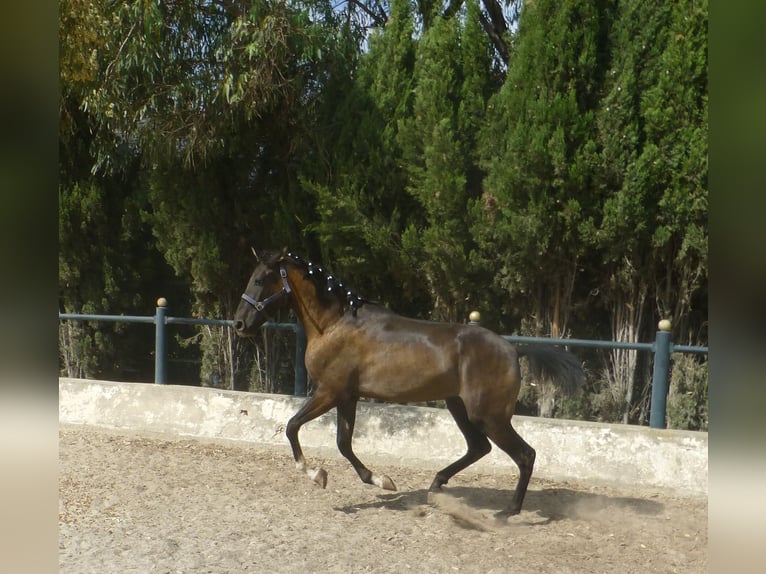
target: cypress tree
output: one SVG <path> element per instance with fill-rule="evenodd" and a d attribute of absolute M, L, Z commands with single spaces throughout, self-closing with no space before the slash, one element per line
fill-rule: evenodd
<path fill-rule="evenodd" d="M 486 265 L 496 268 L 494 285 L 505 297 L 506 303 L 501 312 L 517 317 L 523 332 L 559 336 L 566 334 L 573 294 L 585 248 L 582 238 L 581 222 L 588 219 L 597 208 L 592 186 L 596 147 L 594 141 L 594 115 L 603 74 L 605 45 L 608 20 L 603 3 L 559 2 L 540 0 L 525 6 L 504 86 L 490 102 L 487 125 L 482 134 L 482 158 L 487 174 L 481 199 L 473 204 L 473 233 L 481 247 L 481 256 Z"/>
<path fill-rule="evenodd" d="M 597 116 L 600 152 L 598 187 L 603 207 L 601 220 L 596 220 L 588 238 L 600 256 L 599 300 L 608 311 L 612 339 L 633 342 L 651 337 L 660 318 L 672 318 L 679 335 L 687 340 L 698 337 L 701 321 L 690 316 L 693 309 L 706 317 L 706 305 L 699 295 L 706 278 L 707 161 L 706 2 L 651 3 L 628 1 L 620 3 L 611 37 L 611 48 L 614 58 L 607 74 L 604 97 Z M 648 382 L 648 363 L 641 363 L 637 352 L 617 349 L 610 352 L 606 378 L 623 420 L 647 418 L 648 393 L 643 391 L 638 410 L 631 405 Z"/>
<path fill-rule="evenodd" d="M 484 110 L 492 74 L 490 46 L 479 28 L 477 3 L 471 2 L 464 17 L 435 17 L 423 34 L 418 47 L 414 72 L 414 97 L 412 117 L 402 122 L 400 134 L 408 172 L 408 192 L 416 199 L 424 214 L 422 221 L 412 221 L 401 237 L 405 253 L 413 266 L 420 268 L 428 285 L 432 302 L 432 317 L 444 320 L 464 320 L 468 313 L 468 306 L 475 304 L 472 295 L 474 284 L 470 259 L 473 243 L 465 214 L 468 201 L 480 194 L 480 182 L 475 153 L 475 142 Z"/>
<path fill-rule="evenodd" d="M 416 314 L 427 299 L 427 292 L 417 272 L 401 255 L 401 235 L 410 219 L 419 217 L 418 205 L 406 191 L 407 176 L 399 140 L 400 120 L 408 116 L 412 106 L 412 79 L 415 49 L 413 14 L 408 0 L 395 0 L 391 5 L 391 15 L 385 27 L 373 31 L 369 38 L 368 50 L 360 58 L 353 82 L 348 84 L 345 93 L 336 93 L 337 100 L 328 112 L 327 131 L 320 144 L 327 167 L 324 172 L 303 180 L 304 186 L 316 200 L 317 220 L 311 227 L 322 247 L 322 259 L 332 265 L 332 270 L 365 296 L 386 301 L 399 311 Z"/>

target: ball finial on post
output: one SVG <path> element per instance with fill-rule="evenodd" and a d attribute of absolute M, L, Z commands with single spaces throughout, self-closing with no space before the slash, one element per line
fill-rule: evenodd
<path fill-rule="evenodd" d="M 479 324 L 481 319 L 481 316 L 479 312 L 475 310 L 470 312 L 469 317 L 469 324 Z"/>
<path fill-rule="evenodd" d="M 157 299 L 156 306 L 159 307 L 166 307 L 168 306 L 168 302 L 166 298 L 165 297 L 161 297 Z"/>
<path fill-rule="evenodd" d="M 660 331 L 669 332 L 672 328 L 672 324 L 670 320 L 666 319 L 663 319 L 658 322 L 658 327 Z"/>

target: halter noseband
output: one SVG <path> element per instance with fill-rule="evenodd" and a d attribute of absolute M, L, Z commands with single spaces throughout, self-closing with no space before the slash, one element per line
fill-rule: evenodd
<path fill-rule="evenodd" d="M 258 312 L 262 312 L 270 305 L 286 295 L 291 294 L 291 289 L 287 280 L 287 273 L 283 264 L 280 264 L 280 274 L 283 286 L 281 290 L 260 302 L 251 297 L 246 293 L 241 294 L 241 298 L 248 303 Z"/>

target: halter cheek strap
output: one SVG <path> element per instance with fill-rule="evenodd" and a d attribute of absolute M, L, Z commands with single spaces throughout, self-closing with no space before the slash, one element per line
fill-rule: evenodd
<path fill-rule="evenodd" d="M 280 267 L 280 274 L 283 286 L 281 290 L 262 301 L 257 301 L 246 293 L 241 294 L 241 298 L 253 307 L 257 312 L 261 312 L 274 302 L 291 293 L 291 289 L 287 280 L 287 273 L 283 263 Z"/>

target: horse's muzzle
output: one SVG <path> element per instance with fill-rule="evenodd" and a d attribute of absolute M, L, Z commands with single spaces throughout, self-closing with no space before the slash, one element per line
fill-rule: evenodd
<path fill-rule="evenodd" d="M 237 336 L 244 337 L 252 337 L 257 334 L 259 325 L 253 325 L 247 326 L 244 320 L 240 319 L 234 319 L 232 326 Z"/>

